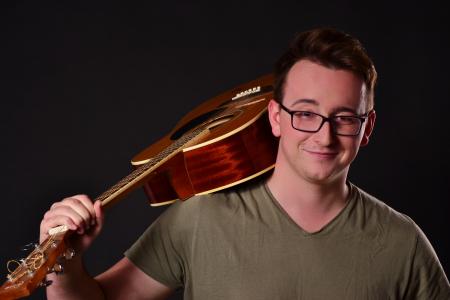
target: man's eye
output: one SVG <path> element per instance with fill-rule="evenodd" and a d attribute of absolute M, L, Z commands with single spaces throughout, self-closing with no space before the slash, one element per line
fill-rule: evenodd
<path fill-rule="evenodd" d="M 296 116 L 303 119 L 310 119 L 315 117 L 316 115 L 313 113 L 306 111 L 298 111 L 297 113 L 296 111 Z"/>
<path fill-rule="evenodd" d="M 357 124 L 359 121 L 359 119 L 353 116 L 335 116 L 334 118 L 336 122 L 340 124 L 347 125 Z"/>

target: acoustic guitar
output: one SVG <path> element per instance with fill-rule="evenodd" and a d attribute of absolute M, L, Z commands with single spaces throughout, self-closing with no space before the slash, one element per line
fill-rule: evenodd
<path fill-rule="evenodd" d="M 94 200 L 102 200 L 102 206 L 109 207 L 137 188 L 143 186 L 151 205 L 156 206 L 172 203 L 178 199 L 185 200 L 195 195 L 210 193 L 236 185 L 271 170 L 274 166 L 278 141 L 271 133 L 267 115 L 267 105 L 273 94 L 273 79 L 271 75 L 266 75 L 221 94 L 205 102 L 182 118 L 170 133 L 135 156 L 131 162 L 135 170 Z M 38 287 L 50 284 L 45 279 L 47 272 L 62 272 L 61 262 L 65 259 L 70 259 L 75 253 L 66 245 L 66 240 L 71 233 L 66 226 L 59 226 L 49 231 L 49 237 L 32 251 L 26 258 L 16 261 L 17 267 L 7 275 L 7 280 L 0 288 L 0 300 L 15 299 L 30 295 Z"/>

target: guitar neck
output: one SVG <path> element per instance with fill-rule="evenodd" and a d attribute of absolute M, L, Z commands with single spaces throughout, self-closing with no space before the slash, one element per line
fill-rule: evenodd
<path fill-rule="evenodd" d="M 175 141 L 154 157 L 144 164 L 140 166 L 127 176 L 110 188 L 94 199 L 94 201 L 101 200 L 103 208 L 108 208 L 123 198 L 132 191 L 143 185 L 147 176 L 157 168 L 178 153 L 191 144 L 195 144 L 195 142 L 208 132 L 208 128 L 200 127 L 184 135 Z"/>

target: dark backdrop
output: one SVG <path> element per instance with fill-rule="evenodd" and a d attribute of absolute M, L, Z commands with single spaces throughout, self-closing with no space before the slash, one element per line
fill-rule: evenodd
<path fill-rule="evenodd" d="M 351 180 L 398 210 L 409 215 L 421 226 L 433 245 L 447 273 L 450 269 L 449 218 L 449 153 L 448 149 L 449 63 L 448 17 L 441 5 L 406 2 L 328 1 L 265 2 L 257 1 L 220 4 L 213 2 L 168 1 L 166 5 L 151 0 L 143 4 L 80 3 L 76 1 L 52 3 L 37 1 L 12 1 L 1 9 L 1 152 L 1 232 L 0 267 L 9 259 L 20 257 L 19 246 L 37 239 L 40 220 L 52 202 L 76 193 L 85 193 L 96 196 L 129 172 L 131 157 L 169 131 L 178 119 L 201 102 L 234 86 L 271 71 L 272 65 L 295 32 L 318 26 L 333 26 L 353 34 L 361 40 L 374 60 L 380 76 L 376 94 L 377 123 L 371 144 L 362 150 L 351 171 Z M 122 257 L 123 252 L 163 209 L 148 207 L 143 191 L 138 191 L 109 211 L 103 233 L 94 244 L 86 258 L 88 269 L 93 273 L 100 272 Z M 35 300 L 44 297 L 42 293 L 36 293 Z"/>

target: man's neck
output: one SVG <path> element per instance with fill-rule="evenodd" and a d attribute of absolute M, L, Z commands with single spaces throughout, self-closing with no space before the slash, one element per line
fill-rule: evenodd
<path fill-rule="evenodd" d="M 344 208 L 347 201 L 348 189 L 345 180 L 346 176 L 326 183 L 310 182 L 296 176 L 283 177 L 275 170 L 273 175 L 269 178 L 267 183 L 268 187 L 275 198 L 295 223 L 308 232 L 316 232 L 322 228 L 338 215 L 340 211 Z"/>

